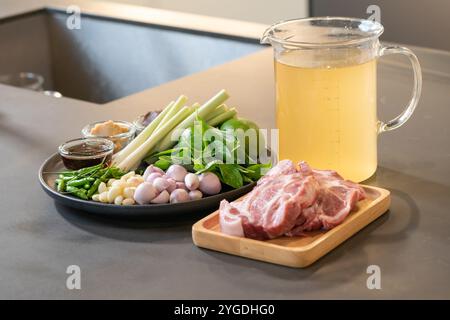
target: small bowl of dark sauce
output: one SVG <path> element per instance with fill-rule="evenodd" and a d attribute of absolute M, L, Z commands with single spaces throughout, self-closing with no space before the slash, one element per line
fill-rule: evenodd
<path fill-rule="evenodd" d="M 67 169 L 75 170 L 96 165 L 101 163 L 108 164 L 111 162 L 112 156 L 114 149 L 114 143 L 108 139 L 100 138 L 80 138 L 78 139 L 70 140 L 59 146 L 58 150 L 64 164 Z"/>

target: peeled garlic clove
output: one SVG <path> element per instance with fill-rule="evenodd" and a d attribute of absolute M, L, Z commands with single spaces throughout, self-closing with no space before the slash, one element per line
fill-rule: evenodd
<path fill-rule="evenodd" d="M 127 185 L 131 187 L 136 187 L 140 184 L 142 183 L 141 179 L 140 179 L 136 176 L 134 176 L 130 178 L 127 181 Z"/>
<path fill-rule="evenodd" d="M 135 200 L 132 198 L 127 198 L 122 201 L 122 205 L 133 205 L 135 204 Z"/>
<path fill-rule="evenodd" d="M 103 203 L 107 203 L 108 201 L 108 192 L 104 191 L 106 192 L 101 193 L 99 196 L 99 201 Z"/>
<path fill-rule="evenodd" d="M 103 182 L 101 182 L 98 187 L 98 191 L 99 193 L 103 193 L 103 192 L 107 191 L 107 185 Z"/>
<path fill-rule="evenodd" d="M 121 188 L 117 187 L 113 187 L 108 191 L 107 195 L 107 198 L 109 203 L 113 203 L 116 197 L 120 195 L 121 195 Z"/>
<path fill-rule="evenodd" d="M 136 189 L 136 187 L 128 187 L 123 190 L 123 196 L 126 198 L 134 198 L 134 194 Z"/>
<path fill-rule="evenodd" d="M 118 196 L 114 199 L 114 204 L 117 205 L 121 205 L 124 199 L 123 196 L 120 195 Z"/>

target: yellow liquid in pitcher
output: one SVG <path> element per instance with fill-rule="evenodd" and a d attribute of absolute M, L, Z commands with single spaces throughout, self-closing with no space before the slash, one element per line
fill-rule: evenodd
<path fill-rule="evenodd" d="M 359 182 L 368 178 L 376 171 L 377 163 L 376 67 L 376 60 L 372 59 L 368 62 L 360 64 L 327 68 L 306 68 L 285 64 L 283 60 L 275 61 L 276 81 L 277 115 L 277 126 L 279 130 L 279 159 L 290 159 L 295 161 L 306 160 L 312 167 L 324 169 L 333 169 L 339 172 L 344 178 Z"/>

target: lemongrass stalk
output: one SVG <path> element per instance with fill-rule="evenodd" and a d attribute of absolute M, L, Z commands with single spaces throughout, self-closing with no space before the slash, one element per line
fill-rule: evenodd
<path fill-rule="evenodd" d="M 153 131 L 155 131 L 161 127 L 165 123 L 175 115 L 184 105 L 187 101 L 188 100 L 186 96 L 182 95 L 180 95 L 178 99 L 175 102 L 167 113 L 164 117 L 160 122 L 156 129 Z"/>
<path fill-rule="evenodd" d="M 221 90 L 213 97 L 205 103 L 194 112 L 188 117 L 174 128 L 170 134 L 169 134 L 162 140 L 158 146 L 158 150 L 166 150 L 173 146 L 177 142 L 172 140 L 172 134 L 176 129 L 180 131 L 189 127 L 192 125 L 197 117 L 203 118 L 213 110 L 226 101 L 229 97 L 228 93 L 224 90 Z"/>
<path fill-rule="evenodd" d="M 235 108 L 230 108 L 229 110 L 211 119 L 212 120 L 207 121 L 208 125 L 213 126 L 213 127 L 218 125 L 236 116 L 237 112 Z"/>
<path fill-rule="evenodd" d="M 197 115 L 197 111 L 198 109 L 201 105 L 199 103 L 195 103 L 190 107 L 192 108 L 192 112 Z M 168 150 L 166 149 L 164 150 L 160 148 L 162 141 L 155 146 L 153 151 L 158 152 Z M 169 134 L 169 136 L 173 137 L 174 131 L 177 129 L 173 129 Z M 179 133 L 181 133 L 180 131 Z"/>
<path fill-rule="evenodd" d="M 229 110 L 229 108 L 224 104 L 223 104 L 219 106 L 214 110 L 212 111 L 206 116 L 205 121 L 206 121 L 210 120 L 219 115 Z"/>
<path fill-rule="evenodd" d="M 195 111 L 194 104 L 192 107 L 184 106 L 180 103 L 181 107 L 172 117 L 167 117 L 166 115 L 165 119 L 162 120 L 166 122 L 161 122 L 158 127 L 157 127 L 153 133 L 149 138 L 150 139 L 155 139 L 156 135 L 157 134 L 159 129 L 163 127 L 165 123 L 166 123 L 171 119 L 176 116 L 177 113 L 183 108 L 187 108 L 190 112 L 191 113 Z M 186 101 L 185 99 L 184 101 L 180 101 L 184 104 Z M 182 120 L 178 122 L 180 122 L 184 119 L 180 119 Z"/>
<path fill-rule="evenodd" d="M 149 138 L 158 126 L 161 121 L 174 105 L 174 101 L 171 101 L 151 123 L 134 139 L 123 149 L 121 151 L 114 155 L 113 162 L 114 165 L 121 163 L 122 161 L 136 149 Z"/>
<path fill-rule="evenodd" d="M 179 110 L 176 114 L 158 129 L 154 131 L 151 137 L 148 139 L 135 150 L 125 158 L 122 162 L 116 166 L 125 172 L 135 169 L 139 166 L 140 163 L 145 157 L 158 143 L 162 139 L 181 122 L 192 114 L 193 112 L 192 108 L 185 106 Z"/>

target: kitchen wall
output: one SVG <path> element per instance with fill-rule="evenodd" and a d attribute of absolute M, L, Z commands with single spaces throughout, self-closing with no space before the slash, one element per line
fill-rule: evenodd
<path fill-rule="evenodd" d="M 313 0 L 311 8 L 312 15 L 317 16 L 333 15 L 344 16 L 367 17 L 371 14 L 365 13 L 369 5 L 376 5 L 380 8 L 381 18 L 381 22 L 385 28 L 385 32 L 381 39 L 386 41 L 390 41 L 445 50 L 450 50 L 450 42 L 449 38 L 450 30 L 450 0 L 374 0 Z"/>
<path fill-rule="evenodd" d="M 383 40 L 450 51 L 450 42 L 448 38 L 450 31 L 450 0 L 329 0 L 226 0 L 222 1 L 212 0 L 94 0 L 98 1 L 110 1 L 141 5 L 164 9 L 194 13 L 269 24 L 281 20 L 307 16 L 311 14 L 315 16 L 349 16 L 367 18 L 372 14 L 365 12 L 370 5 L 377 5 L 380 9 L 381 21 L 385 27 L 386 31 L 382 38 Z"/>
<path fill-rule="evenodd" d="M 308 16 L 308 0 L 279 0 L 275 1 L 269 0 L 225 0 L 221 1 L 213 0 L 99 0 L 102 1 L 110 1 L 148 6 L 156 8 L 172 10 L 235 19 L 270 24 L 281 20 Z"/>

